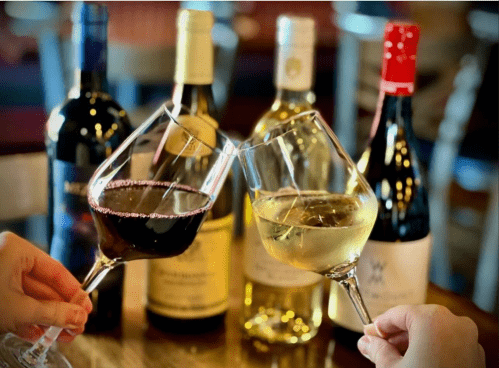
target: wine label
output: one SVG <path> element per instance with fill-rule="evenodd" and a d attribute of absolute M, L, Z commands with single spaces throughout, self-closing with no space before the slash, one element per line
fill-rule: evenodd
<path fill-rule="evenodd" d="M 212 148 L 216 146 L 216 130 L 218 123 L 208 115 L 197 116 L 193 115 L 181 115 L 176 118 L 179 123 L 193 135 L 197 139 L 193 139 L 191 135 L 185 130 L 173 123 L 168 125 L 167 131 L 164 133 L 168 135 L 165 145 L 165 150 L 173 154 L 184 157 L 201 156 L 209 156 L 212 152 Z M 207 121 L 211 126 L 206 124 Z M 201 141 L 207 144 L 200 143 Z"/>
<path fill-rule="evenodd" d="M 252 211 L 248 196 L 246 196 L 245 204 L 246 208 L 246 240 L 244 246 L 244 271 L 245 275 L 254 281 L 265 285 L 277 287 L 298 287 L 311 285 L 323 281 L 323 276 L 312 272 L 301 270 L 281 262 L 271 256 L 267 252 L 259 235 L 255 220 Z"/>
<path fill-rule="evenodd" d="M 177 40 L 175 72 L 174 79 L 176 83 L 199 85 L 205 85 L 212 84 L 213 80 L 214 56 L 213 44 L 210 31 L 190 29 L 191 30 L 179 30 Z"/>
<path fill-rule="evenodd" d="M 357 273 L 360 291 L 372 319 L 394 306 L 408 304 L 424 304 L 426 299 L 430 258 L 432 239 L 430 234 L 424 238 L 416 241 L 404 242 L 384 242 L 369 240 L 363 250 L 357 268 Z M 352 330 L 362 332 L 363 326 L 347 294 L 338 283 L 332 281 L 328 313 L 333 322 Z"/>
<path fill-rule="evenodd" d="M 155 313 L 168 317 L 185 319 L 209 317 L 224 312 L 228 306 L 229 276 L 229 251 L 232 238 L 233 220 L 233 213 L 223 218 L 204 222 L 193 243 L 184 253 L 177 257 L 162 259 L 154 259 L 149 261 L 148 308 Z"/>
<path fill-rule="evenodd" d="M 283 44 L 279 45 L 277 56 L 277 68 L 275 74 L 275 84 L 278 89 L 286 89 L 294 91 L 303 91 L 310 90 L 312 86 L 314 47 L 312 42 L 308 45 Z"/>

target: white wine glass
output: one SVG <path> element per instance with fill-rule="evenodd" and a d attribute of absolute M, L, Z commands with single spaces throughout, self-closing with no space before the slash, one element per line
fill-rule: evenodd
<path fill-rule="evenodd" d="M 277 260 L 297 268 L 318 273 L 338 282 L 347 291 L 364 325 L 372 322 L 360 294 L 355 271 L 360 254 L 372 230 L 377 214 L 377 201 L 371 188 L 340 144 L 336 136 L 318 112 L 310 110 L 296 115 L 269 131 L 263 140 L 259 137 L 250 138 L 239 145 L 238 154 L 246 179 L 256 223 L 266 251 Z M 323 154 L 318 155 L 316 150 L 321 150 Z M 316 162 L 318 157 L 322 157 L 321 162 Z"/>
<path fill-rule="evenodd" d="M 95 172 L 88 185 L 88 199 L 98 234 L 99 244 L 95 263 L 81 286 L 88 293 L 92 291 L 111 269 L 126 262 L 137 259 L 174 257 L 183 253 L 189 248 L 206 216 L 215 201 L 236 156 L 236 148 L 229 138 L 208 121 L 192 113 L 185 106 L 165 104 L 131 134 Z M 50 347 L 63 329 L 51 326 L 34 345 L 12 334 L 5 335 L 0 344 L 0 368 L 59 368 L 71 366 L 62 354 Z"/>

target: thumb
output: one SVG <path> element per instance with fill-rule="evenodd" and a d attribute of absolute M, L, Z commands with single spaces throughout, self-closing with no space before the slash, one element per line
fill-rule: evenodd
<path fill-rule="evenodd" d="M 365 357 L 369 359 L 374 363 L 375 363 L 377 368 L 391 368 L 396 366 L 402 359 L 400 352 L 392 345 L 385 340 L 381 338 L 373 336 L 365 335 L 358 341 L 358 349 Z"/>

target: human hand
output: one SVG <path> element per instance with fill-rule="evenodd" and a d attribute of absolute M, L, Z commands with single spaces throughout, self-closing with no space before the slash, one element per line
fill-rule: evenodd
<path fill-rule="evenodd" d="M 463 368 L 485 368 L 485 354 L 483 348 L 478 342 L 478 330 L 476 325 L 469 317 L 459 317 L 453 314 L 445 307 L 438 305 L 406 305 L 394 307 L 376 318 L 373 324 L 364 327 L 364 335 L 358 342 L 358 350 L 375 364 L 377 368 L 410 368 L 417 367 L 446 368 L 458 367 Z"/>
<path fill-rule="evenodd" d="M 44 331 L 43 327 L 54 326 L 65 328 L 59 336 L 58 341 L 68 342 L 72 341 L 76 335 L 82 333 L 89 313 L 92 309 L 92 304 L 87 294 L 81 289 L 80 284 L 63 265 L 24 239 L 10 232 L 1 232 L 0 240 L 0 333 L 11 332 L 24 339 L 34 341 L 43 335 Z"/>

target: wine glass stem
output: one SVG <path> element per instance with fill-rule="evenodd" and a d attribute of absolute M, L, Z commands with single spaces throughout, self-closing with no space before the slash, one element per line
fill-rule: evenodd
<path fill-rule="evenodd" d="M 20 356 L 19 360 L 25 365 L 29 367 L 36 367 L 40 366 L 43 367 L 43 361 L 44 363 L 48 351 L 53 342 L 57 339 L 63 328 L 51 326 L 45 333 L 34 345 Z M 109 271 L 120 263 L 109 259 L 101 254 L 96 260 L 90 271 L 85 278 L 84 282 L 82 283 L 81 288 L 87 293 L 93 291 L 106 275 Z"/>
<path fill-rule="evenodd" d="M 336 279 L 343 288 L 347 293 L 353 304 L 364 326 L 372 323 L 370 316 L 364 303 L 358 287 L 356 272 L 356 268 L 354 267 L 343 277 Z"/>

